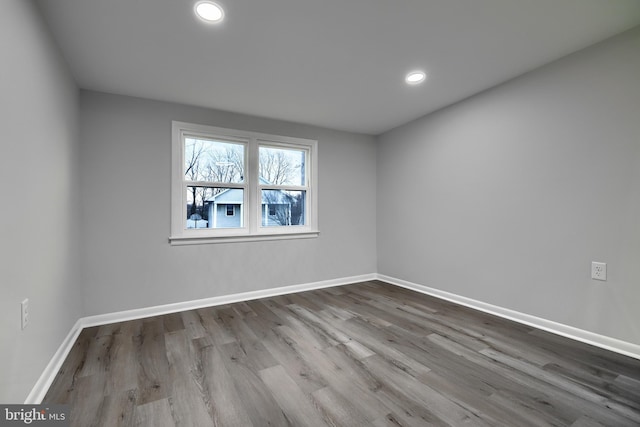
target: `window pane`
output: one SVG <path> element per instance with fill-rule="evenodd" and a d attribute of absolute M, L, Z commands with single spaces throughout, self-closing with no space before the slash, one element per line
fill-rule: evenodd
<path fill-rule="evenodd" d="M 230 183 L 239 183 L 243 182 L 244 176 L 244 152 L 245 148 L 243 144 L 233 143 L 213 140 L 190 138 L 185 138 L 185 151 L 184 156 L 185 162 L 184 167 L 185 179 L 191 181 L 204 181 Z"/>
<path fill-rule="evenodd" d="M 266 185 L 270 184 L 277 185 L 287 185 L 306 186 L 306 150 L 287 149 L 259 146 L 259 171 L 261 180 L 261 184 Z"/>
<path fill-rule="evenodd" d="M 305 225 L 306 191 L 267 190 L 262 190 L 262 205 L 261 209 L 262 223 L 262 227 L 273 226 L 286 226 Z"/>
<path fill-rule="evenodd" d="M 185 228 L 189 229 L 198 228 L 238 228 L 243 227 L 243 220 L 244 189 L 222 188 L 216 188 L 192 186 L 187 186 L 187 218 Z"/>

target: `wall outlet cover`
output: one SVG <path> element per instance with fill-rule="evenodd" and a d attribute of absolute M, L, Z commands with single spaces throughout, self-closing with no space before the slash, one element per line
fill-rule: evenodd
<path fill-rule="evenodd" d="M 607 279 L 607 265 L 606 263 L 598 262 L 592 262 L 591 267 L 591 275 L 592 279 L 597 280 L 606 281 Z"/>
<path fill-rule="evenodd" d="M 27 326 L 29 322 L 29 301 L 28 299 L 24 299 L 21 303 L 21 329 L 23 329 L 24 330 Z"/>

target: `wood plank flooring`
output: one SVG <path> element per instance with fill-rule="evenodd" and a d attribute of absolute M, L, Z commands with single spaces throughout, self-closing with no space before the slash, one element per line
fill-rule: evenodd
<path fill-rule="evenodd" d="M 196 310 L 85 329 L 78 338 L 43 402 L 71 404 L 71 423 L 75 426 L 420 426 L 640 426 L 640 361 L 394 286 L 375 281 Z"/>

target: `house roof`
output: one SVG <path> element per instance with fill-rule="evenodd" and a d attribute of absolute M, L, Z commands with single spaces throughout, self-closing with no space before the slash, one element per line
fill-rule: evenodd
<path fill-rule="evenodd" d="M 212 197 L 207 199 L 208 202 L 224 203 L 231 204 L 243 204 L 243 191 L 240 189 L 226 189 Z"/>
<path fill-rule="evenodd" d="M 205 201 L 211 202 L 233 204 L 243 204 L 243 194 L 242 190 L 238 189 L 226 189 L 212 197 L 209 198 Z M 282 198 L 291 199 L 291 196 L 278 190 L 273 190 L 280 192 L 281 196 L 279 202 L 282 202 Z M 270 185 L 271 183 L 261 176 L 259 179 L 261 185 Z M 263 195 L 263 203 L 267 203 Z"/>

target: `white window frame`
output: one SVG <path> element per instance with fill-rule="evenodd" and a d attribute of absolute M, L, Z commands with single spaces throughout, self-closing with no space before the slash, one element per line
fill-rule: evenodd
<path fill-rule="evenodd" d="M 317 141 L 308 139 L 296 138 L 174 121 L 172 125 L 171 190 L 171 227 L 169 241 L 172 245 L 199 244 L 250 241 L 307 238 L 317 237 L 319 233 L 318 225 L 317 160 Z M 241 228 L 199 229 L 186 229 L 187 182 L 184 175 L 184 146 L 186 137 L 199 137 L 205 139 L 213 139 L 244 144 L 245 152 L 244 181 L 240 183 L 215 183 L 216 187 L 243 189 L 244 196 L 242 214 Z M 305 165 L 305 173 L 306 185 L 298 186 L 265 186 L 260 184 L 258 173 L 259 161 L 259 149 L 260 145 L 265 146 L 304 150 L 307 154 Z M 277 187 L 286 190 L 306 190 L 305 225 L 266 227 L 262 226 L 262 188 L 273 189 Z M 206 183 L 209 187 L 214 184 Z"/>

